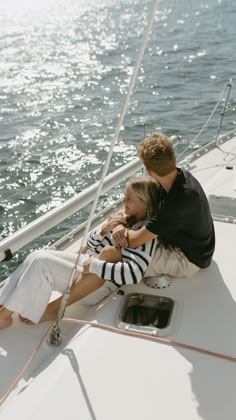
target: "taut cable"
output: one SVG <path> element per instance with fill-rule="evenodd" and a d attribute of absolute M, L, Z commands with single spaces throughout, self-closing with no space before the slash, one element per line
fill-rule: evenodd
<path fill-rule="evenodd" d="M 60 344 L 61 340 L 60 331 L 60 323 L 64 315 L 69 298 L 70 294 L 70 290 L 75 276 L 77 271 L 81 271 L 78 265 L 82 249 L 84 247 L 87 236 L 89 231 L 91 227 L 92 220 L 96 210 L 97 203 L 103 187 L 105 177 L 108 171 L 109 166 L 115 145 L 118 139 L 120 131 L 128 106 L 130 98 L 132 94 L 133 90 L 143 56 L 150 32 L 155 18 L 155 14 L 157 9 L 158 4 L 158 0 L 154 0 L 152 8 L 148 22 L 144 36 L 139 50 L 134 68 L 122 109 L 118 119 L 116 128 L 106 160 L 96 194 L 85 230 L 81 243 L 81 244 L 76 260 L 75 265 L 73 269 L 65 292 L 63 295 L 60 307 L 58 312 L 58 316 L 57 321 L 51 332 L 48 342 L 48 344 L 52 346 L 56 346 Z"/>

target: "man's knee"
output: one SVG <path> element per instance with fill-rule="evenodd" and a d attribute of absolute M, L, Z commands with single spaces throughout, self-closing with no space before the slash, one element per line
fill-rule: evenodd
<path fill-rule="evenodd" d="M 104 260 L 106 260 L 106 258 L 112 255 L 114 251 L 114 247 L 112 246 L 105 246 L 100 253 L 98 258 Z"/>

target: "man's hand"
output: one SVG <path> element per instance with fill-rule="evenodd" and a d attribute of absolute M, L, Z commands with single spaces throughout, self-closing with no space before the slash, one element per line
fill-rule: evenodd
<path fill-rule="evenodd" d="M 83 274 L 85 274 L 89 273 L 89 271 L 90 265 L 92 261 L 92 257 L 90 257 L 84 261 L 83 266 Z"/>
<path fill-rule="evenodd" d="M 117 225 L 113 230 L 112 237 L 116 244 L 116 246 L 118 246 L 122 248 L 126 248 L 128 245 L 128 236 L 127 229 L 122 225 Z"/>

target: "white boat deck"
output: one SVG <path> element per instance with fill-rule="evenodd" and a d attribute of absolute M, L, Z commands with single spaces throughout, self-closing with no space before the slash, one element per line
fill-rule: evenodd
<path fill-rule="evenodd" d="M 88 325 L 81 327 L 77 324 L 62 322 L 63 340 L 59 347 L 53 349 L 44 343 L 39 350 L 34 360 L 22 377 L 17 388 L 13 391 L 2 407 L 1 420 L 17 418 L 40 420 L 44 418 L 95 420 L 141 420 L 172 419 L 191 420 L 235 420 L 236 406 L 235 392 L 236 384 L 236 363 L 187 349 L 144 339 L 103 330 Z M 236 358 L 236 299 L 235 258 L 236 224 L 216 221 L 216 249 L 211 267 L 201 271 L 191 279 L 173 279 L 170 287 L 159 290 L 150 288 L 143 283 L 136 286 L 127 286 L 122 288 L 125 294 L 137 292 L 171 297 L 175 302 L 174 317 L 170 333 L 164 338 Z M 21 323 L 15 318 L 14 326 L 0 333 L 0 399 L 6 393 L 42 338 L 50 324 L 46 323 L 38 326 L 29 326 Z M 222 152 L 215 150 L 191 164 L 190 170 L 201 180 L 208 195 L 213 194 L 235 198 L 234 170 L 219 166 L 223 164 Z M 110 325 L 116 325 L 117 314 L 125 297 L 115 292 L 100 305 L 89 307 L 78 304 L 68 309 L 66 315 Z M 222 147 L 236 151 L 236 142 L 233 140 Z M 234 155 L 228 155 L 231 166 L 235 160 Z"/>
<path fill-rule="evenodd" d="M 212 194 L 222 196 L 228 196 L 236 198 L 236 139 L 235 137 L 225 143 L 220 144 L 220 148 L 214 148 L 208 154 L 202 155 L 191 164 L 189 165 L 189 169 L 204 187 L 205 192 L 208 196 Z M 206 146 L 203 151 L 209 149 Z"/>

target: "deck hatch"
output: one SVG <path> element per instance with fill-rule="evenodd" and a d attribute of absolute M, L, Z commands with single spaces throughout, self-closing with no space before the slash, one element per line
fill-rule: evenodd
<path fill-rule="evenodd" d="M 231 221 L 233 222 L 236 217 L 236 198 L 232 197 L 225 196 L 209 195 L 209 202 L 212 215 L 214 219 L 214 217 L 222 219 L 230 219 L 227 221 Z"/>
<path fill-rule="evenodd" d="M 138 293 L 134 293 L 126 296 L 118 316 L 118 325 L 120 328 L 138 331 L 142 331 L 147 333 L 159 335 L 166 335 L 164 334 L 160 334 L 161 330 L 163 332 L 168 328 L 170 324 L 174 306 L 174 301 L 167 297 Z"/>

